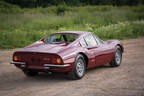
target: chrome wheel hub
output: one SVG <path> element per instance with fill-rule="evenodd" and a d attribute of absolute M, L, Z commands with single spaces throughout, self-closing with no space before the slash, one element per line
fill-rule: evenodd
<path fill-rule="evenodd" d="M 83 76 L 84 72 L 84 62 L 81 60 L 80 59 L 77 63 L 76 69 L 77 73 L 80 77 Z"/>
<path fill-rule="evenodd" d="M 121 54 L 120 50 L 117 50 L 115 54 L 115 60 L 118 65 L 120 64 L 121 60 Z"/>

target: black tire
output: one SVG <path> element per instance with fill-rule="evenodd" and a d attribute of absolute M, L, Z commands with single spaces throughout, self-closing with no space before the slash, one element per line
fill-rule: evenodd
<path fill-rule="evenodd" d="M 110 64 L 112 67 L 116 67 L 120 66 L 122 59 L 122 51 L 120 47 L 121 46 L 116 46 L 116 48 L 112 61 L 111 60 Z M 118 60 L 118 58 L 119 58 L 119 59 Z"/>
<path fill-rule="evenodd" d="M 32 77 L 38 75 L 38 72 L 36 71 L 27 70 L 23 70 L 24 74 L 29 77 Z"/>
<path fill-rule="evenodd" d="M 83 55 L 80 54 L 79 53 L 75 59 L 75 61 L 72 67 L 72 68 L 68 73 L 68 75 L 69 79 L 76 80 L 80 79 L 85 75 L 86 67 L 86 63 L 84 58 Z M 81 72 L 81 73 L 80 74 L 80 72 Z"/>

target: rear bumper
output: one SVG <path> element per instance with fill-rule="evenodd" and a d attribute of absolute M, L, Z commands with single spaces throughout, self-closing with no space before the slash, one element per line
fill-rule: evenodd
<path fill-rule="evenodd" d="M 44 67 L 47 68 L 52 67 L 61 68 L 65 68 L 70 66 L 70 64 L 61 65 L 49 64 L 44 64 Z"/>
<path fill-rule="evenodd" d="M 43 67 L 44 69 L 55 68 L 65 68 L 70 66 L 70 64 L 59 65 L 51 64 L 43 64 L 44 66 Z M 26 62 L 18 62 L 12 61 L 9 63 L 19 65 L 22 67 L 26 67 Z"/>
<path fill-rule="evenodd" d="M 24 62 L 18 62 L 12 61 L 9 63 L 21 66 L 21 68 L 25 68 L 26 67 L 26 63 Z"/>
<path fill-rule="evenodd" d="M 12 61 L 9 63 L 14 64 L 23 65 L 27 65 L 26 64 L 25 62 L 18 62 Z"/>

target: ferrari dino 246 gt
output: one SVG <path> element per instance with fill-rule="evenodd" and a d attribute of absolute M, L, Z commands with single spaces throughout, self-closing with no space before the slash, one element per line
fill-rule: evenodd
<path fill-rule="evenodd" d="M 25 75 L 30 76 L 34 76 L 38 74 L 40 72 L 62 72 L 67 73 L 70 78 L 73 79 L 79 79 L 83 77 L 87 69 L 91 68 L 108 63 L 113 67 L 115 67 L 120 66 L 122 58 L 122 54 L 124 50 L 122 45 L 120 41 L 116 40 L 112 40 L 104 41 L 99 38 L 94 34 L 90 32 L 76 31 L 65 31 L 61 32 L 57 32 L 43 38 L 28 46 L 23 48 L 18 51 L 14 52 L 13 57 L 13 61 L 12 59 L 11 64 L 13 64 L 24 72 Z"/>

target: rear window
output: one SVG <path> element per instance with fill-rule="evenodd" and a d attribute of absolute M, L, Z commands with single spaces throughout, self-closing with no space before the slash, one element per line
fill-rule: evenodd
<path fill-rule="evenodd" d="M 84 37 L 88 47 L 92 47 L 97 45 L 97 43 L 93 36 L 91 35 L 93 34 L 90 34 Z"/>
<path fill-rule="evenodd" d="M 78 36 L 75 34 L 62 34 L 56 33 L 58 34 L 53 34 L 46 37 L 44 41 L 46 43 L 61 43 L 66 42 L 70 43 L 76 40 Z"/>

